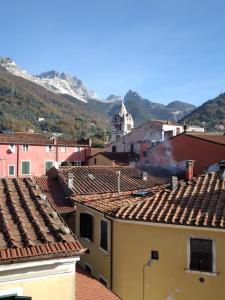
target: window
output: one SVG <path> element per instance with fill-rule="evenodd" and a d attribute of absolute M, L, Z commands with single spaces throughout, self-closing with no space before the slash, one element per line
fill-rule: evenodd
<path fill-rule="evenodd" d="M 116 146 L 112 146 L 112 152 L 117 152 L 117 150 Z"/>
<path fill-rule="evenodd" d="M 22 151 L 28 152 L 29 150 L 29 145 L 25 144 L 23 145 L 22 146 Z"/>
<path fill-rule="evenodd" d="M 129 124 L 127 124 L 127 131 L 131 131 L 131 125 Z"/>
<path fill-rule="evenodd" d="M 73 164 L 75 166 L 81 166 L 82 164 L 82 162 L 80 161 L 74 161 Z"/>
<path fill-rule="evenodd" d="M 30 175 L 30 161 L 22 161 L 22 175 Z"/>
<path fill-rule="evenodd" d="M 213 245 L 212 240 L 205 239 L 191 238 L 190 241 L 190 264 L 189 268 L 190 270 L 194 270 L 206 272 L 213 272 L 213 258 L 212 247 Z"/>
<path fill-rule="evenodd" d="M 97 162 L 97 159 L 95 157 L 94 159 L 94 163 L 96 166 Z"/>
<path fill-rule="evenodd" d="M 13 165 L 9 165 L 8 170 L 8 175 L 10 176 L 14 176 L 15 174 L 15 166 Z"/>
<path fill-rule="evenodd" d="M 118 134 L 116 137 L 116 142 L 119 142 L 120 140 L 120 136 Z"/>
<path fill-rule="evenodd" d="M 52 146 L 51 145 L 47 145 L 46 148 L 46 152 L 51 152 L 52 150 Z"/>
<path fill-rule="evenodd" d="M 147 151 L 143 151 L 143 157 L 147 157 Z"/>
<path fill-rule="evenodd" d="M 133 153 L 134 151 L 134 145 L 132 143 L 130 146 L 130 152 Z"/>
<path fill-rule="evenodd" d="M 66 146 L 62 146 L 61 148 L 61 152 L 66 152 L 67 148 Z"/>
<path fill-rule="evenodd" d="M 105 250 L 108 251 L 108 222 L 104 220 L 101 220 L 101 232 L 100 243 L 100 247 Z"/>
<path fill-rule="evenodd" d="M 80 237 L 88 238 L 91 242 L 93 239 L 93 218 L 90 214 L 86 213 L 81 213 L 80 216 Z"/>
<path fill-rule="evenodd" d="M 74 152 L 80 152 L 81 150 L 81 148 L 79 147 L 75 147 Z"/>
<path fill-rule="evenodd" d="M 53 167 L 53 161 L 46 161 L 45 164 L 45 170 L 46 172 Z"/>

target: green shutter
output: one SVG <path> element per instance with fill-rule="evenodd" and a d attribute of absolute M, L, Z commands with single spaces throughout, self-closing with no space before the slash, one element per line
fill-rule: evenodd
<path fill-rule="evenodd" d="M 9 166 L 9 176 L 13 176 L 14 174 L 14 166 Z"/>
<path fill-rule="evenodd" d="M 53 167 L 53 162 L 51 161 L 46 161 L 46 172 Z"/>
<path fill-rule="evenodd" d="M 29 175 L 30 173 L 30 162 L 28 161 L 23 161 L 22 164 L 22 174 L 25 175 Z"/>

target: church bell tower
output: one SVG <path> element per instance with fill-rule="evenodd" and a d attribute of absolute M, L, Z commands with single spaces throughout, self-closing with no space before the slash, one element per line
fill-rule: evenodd
<path fill-rule="evenodd" d="M 121 137 L 129 133 L 134 126 L 132 115 L 128 113 L 125 106 L 123 101 L 121 101 L 120 111 L 113 116 L 112 123 L 112 128 L 111 137 L 112 135 L 111 141 L 114 142 L 119 141 Z"/>

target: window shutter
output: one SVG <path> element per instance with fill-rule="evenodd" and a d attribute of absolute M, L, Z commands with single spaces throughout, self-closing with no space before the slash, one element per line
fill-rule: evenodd
<path fill-rule="evenodd" d="M 80 216 L 80 237 L 85 237 L 92 241 L 93 239 L 93 217 L 89 214 L 85 213 L 81 213 Z"/>
<path fill-rule="evenodd" d="M 100 247 L 105 250 L 108 251 L 108 225 L 107 221 L 103 220 L 101 220 L 101 234 Z"/>
<path fill-rule="evenodd" d="M 193 270 L 203 271 L 208 272 L 212 272 L 213 266 L 212 247 L 212 240 L 198 239 L 192 238 L 190 241 L 190 256 L 191 254 L 190 261 L 190 269 Z"/>
<path fill-rule="evenodd" d="M 87 227 L 87 236 L 92 242 L 93 240 L 93 233 L 92 235 L 93 231 L 93 219 L 91 215 L 87 214 L 88 218 Z"/>

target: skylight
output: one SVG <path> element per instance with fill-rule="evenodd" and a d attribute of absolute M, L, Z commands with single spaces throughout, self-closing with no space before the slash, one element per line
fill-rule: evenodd
<path fill-rule="evenodd" d="M 95 178 L 95 176 L 93 174 L 89 173 L 86 175 L 92 180 L 96 179 Z"/>

